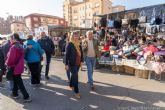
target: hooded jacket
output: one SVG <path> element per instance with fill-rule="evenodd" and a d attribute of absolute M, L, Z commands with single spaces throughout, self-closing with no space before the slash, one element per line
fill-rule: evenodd
<path fill-rule="evenodd" d="M 21 44 L 19 43 L 16 43 L 12 44 L 12 45 L 7 55 L 7 58 L 6 63 L 9 68 L 13 68 L 13 74 L 16 75 L 21 75 L 24 71 L 24 50 Z"/>
<path fill-rule="evenodd" d="M 39 44 L 33 40 L 28 40 L 24 43 L 24 47 L 26 51 L 25 52 L 25 60 L 29 63 L 41 62 L 40 61 L 42 56 L 44 52 L 41 48 Z M 32 45 L 32 48 L 30 49 L 26 47 L 30 45 Z"/>

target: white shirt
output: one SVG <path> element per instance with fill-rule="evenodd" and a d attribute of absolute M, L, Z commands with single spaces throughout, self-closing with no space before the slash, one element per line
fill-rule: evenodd
<path fill-rule="evenodd" d="M 90 57 L 95 57 L 96 56 L 95 51 L 93 45 L 93 40 L 88 40 L 88 49 L 87 56 Z"/>

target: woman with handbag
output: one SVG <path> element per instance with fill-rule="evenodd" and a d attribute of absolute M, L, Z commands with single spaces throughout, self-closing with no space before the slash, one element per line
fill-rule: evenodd
<path fill-rule="evenodd" d="M 21 75 L 24 71 L 24 50 L 21 44 L 20 43 L 20 39 L 18 34 L 16 33 L 15 32 L 12 36 L 11 41 L 12 41 L 12 45 L 8 53 L 7 57 L 6 64 L 10 69 L 11 71 L 12 69 L 13 83 L 14 83 L 11 96 L 13 98 L 18 98 L 18 87 L 23 95 L 25 103 L 26 102 L 30 102 L 31 100 L 29 95 L 26 90 L 22 80 Z"/>
<path fill-rule="evenodd" d="M 32 35 L 28 35 L 27 37 L 27 41 L 24 43 L 25 51 L 25 59 L 27 63 L 30 70 L 31 76 L 31 85 L 35 86 L 39 84 L 40 84 L 41 70 L 40 71 L 41 67 L 41 64 L 42 56 L 44 52 L 41 48 L 39 44 L 33 40 L 33 36 Z"/>
<path fill-rule="evenodd" d="M 80 66 L 83 61 L 83 54 L 81 46 L 79 41 L 79 37 L 78 32 L 73 32 L 70 37 L 70 41 L 67 47 L 66 54 L 66 60 L 65 65 L 66 65 L 65 69 L 68 70 L 70 70 L 71 73 L 70 86 L 75 93 L 75 97 L 79 99 L 80 97 L 78 85 L 78 74 Z"/>

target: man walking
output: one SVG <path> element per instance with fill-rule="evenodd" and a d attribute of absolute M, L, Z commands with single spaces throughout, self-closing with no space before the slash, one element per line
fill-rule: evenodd
<path fill-rule="evenodd" d="M 98 47 L 98 42 L 97 40 L 93 38 L 93 33 L 92 31 L 88 31 L 87 34 L 87 39 L 83 41 L 85 42 L 82 43 L 84 54 L 84 55 L 87 67 L 88 78 L 88 82 L 91 89 L 93 90 L 95 89 L 93 83 L 93 70 L 95 63 L 95 61 L 99 54 Z"/>
<path fill-rule="evenodd" d="M 41 32 L 41 37 L 38 41 L 38 42 L 43 50 L 45 51 L 46 57 L 46 63 L 45 78 L 48 79 L 49 79 L 48 72 L 49 74 L 49 68 L 51 60 L 52 55 L 56 54 L 55 53 L 54 49 L 55 50 L 54 42 L 53 44 L 52 38 L 51 40 L 48 36 L 47 36 L 45 32 Z"/>

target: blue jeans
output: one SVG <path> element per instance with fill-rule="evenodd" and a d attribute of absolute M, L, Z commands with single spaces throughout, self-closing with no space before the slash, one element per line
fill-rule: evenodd
<path fill-rule="evenodd" d="M 88 82 L 90 86 L 93 86 L 93 69 L 95 65 L 96 58 L 94 57 L 86 57 L 85 61 L 86 60 L 87 69 L 88 77 Z"/>
<path fill-rule="evenodd" d="M 71 74 L 70 87 L 74 87 L 74 91 L 75 93 L 79 93 L 78 82 L 78 75 L 79 67 L 81 66 L 71 66 L 69 67 L 70 69 Z"/>

